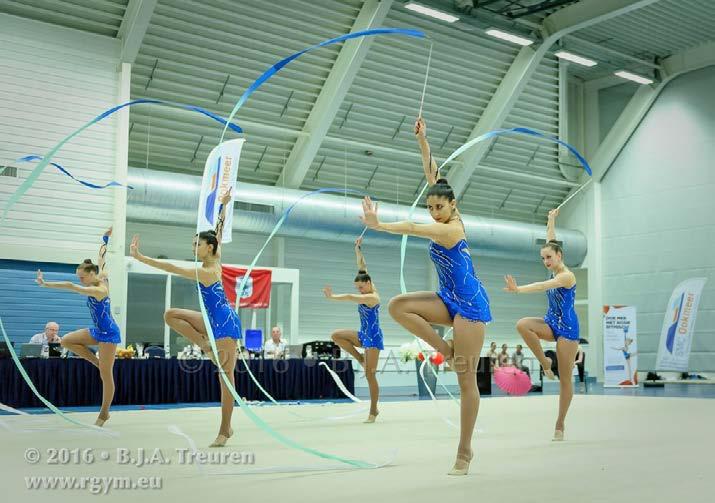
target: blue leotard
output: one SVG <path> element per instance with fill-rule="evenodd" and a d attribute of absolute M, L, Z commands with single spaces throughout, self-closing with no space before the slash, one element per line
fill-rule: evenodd
<path fill-rule="evenodd" d="M 358 304 L 358 310 L 360 318 L 361 326 L 358 332 L 358 337 L 363 348 L 376 348 L 380 350 L 384 350 L 383 335 L 379 322 L 379 312 L 380 304 L 370 307 L 365 304 Z"/>
<path fill-rule="evenodd" d="M 232 308 L 226 298 L 224 290 L 221 281 L 218 281 L 209 286 L 205 286 L 199 283 L 201 293 L 213 334 L 215 339 L 219 339 L 229 337 L 235 339 L 242 339 L 241 322 L 239 316 Z"/>
<path fill-rule="evenodd" d="M 547 290 L 547 294 L 549 305 L 544 320 L 551 329 L 555 338 L 564 337 L 570 340 L 579 341 L 579 324 L 574 305 L 576 288 L 576 285 L 570 288 L 561 287 Z"/>
<path fill-rule="evenodd" d="M 90 334 L 97 341 L 103 343 L 112 343 L 117 344 L 121 342 L 120 329 L 111 315 L 110 300 L 108 296 L 100 301 L 91 296 L 87 298 L 87 305 L 94 323 L 94 327 L 89 328 Z"/>
<path fill-rule="evenodd" d="M 469 321 L 486 323 L 492 320 L 487 292 L 476 275 L 467 241 L 463 239 L 452 247 L 448 249 L 432 241 L 429 248 L 430 259 L 434 262 L 439 278 L 439 290 L 437 294 L 444 303 L 452 320 L 458 314 L 463 318 Z"/>

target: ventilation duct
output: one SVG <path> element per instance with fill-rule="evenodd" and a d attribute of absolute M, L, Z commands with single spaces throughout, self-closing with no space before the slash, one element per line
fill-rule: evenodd
<path fill-rule="evenodd" d="M 201 182 L 201 177 L 137 168 L 129 168 L 129 184 L 135 188 L 128 191 L 127 219 L 131 221 L 164 225 L 195 226 Z M 278 232 L 278 236 L 337 241 L 353 241 L 364 230 L 359 218 L 362 213 L 361 199 L 337 194 L 316 194 L 298 205 Z M 536 260 L 545 236 L 545 226 L 463 215 L 467 239 L 473 252 L 478 255 L 524 260 Z M 284 210 L 308 192 L 280 187 L 239 183 L 235 195 L 237 203 L 233 221 L 234 229 L 241 232 L 269 235 Z M 579 231 L 559 229 L 557 235 L 564 247 L 567 265 L 579 266 L 585 257 L 587 248 L 585 236 Z M 407 219 L 409 206 L 379 203 L 379 213 L 381 221 L 390 222 Z M 367 237 L 372 245 L 399 246 L 400 236 L 369 231 Z M 426 209 L 417 207 L 412 220 L 419 223 L 433 223 Z M 414 245 L 426 242 L 419 238 L 411 238 L 408 243 Z"/>

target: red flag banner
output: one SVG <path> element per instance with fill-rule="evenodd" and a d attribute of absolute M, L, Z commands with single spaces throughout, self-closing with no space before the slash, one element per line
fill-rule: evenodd
<path fill-rule="evenodd" d="M 250 277 L 246 283 L 243 294 L 240 297 L 240 307 L 253 308 L 267 308 L 270 303 L 270 299 L 272 271 L 263 269 L 255 269 L 251 271 Z M 231 305 L 235 307 L 237 295 L 236 289 L 238 288 L 247 269 L 227 266 L 222 266 L 222 281 L 226 296 Z"/>

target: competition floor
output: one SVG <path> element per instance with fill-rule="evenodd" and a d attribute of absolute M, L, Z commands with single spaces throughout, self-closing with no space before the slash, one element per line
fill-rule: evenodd
<path fill-rule="evenodd" d="M 205 449 L 215 436 L 219 411 L 213 407 L 154 410 L 115 410 L 107 426 L 119 435 L 115 437 L 73 426 L 52 415 L 0 415 L 0 467 L 6 501 L 47 501 L 75 501 L 103 499 L 141 501 L 265 501 L 358 502 L 375 501 L 408 502 L 423 501 L 596 502 L 662 502 L 689 499 L 695 501 L 709 500 L 712 488 L 715 400 L 707 399 L 588 395 L 575 395 L 567 426 L 566 442 L 550 442 L 558 399 L 557 395 L 492 398 L 482 400 L 478 427 L 481 431 L 473 443 L 476 457 L 466 478 L 445 476 L 452 463 L 458 434 L 443 419 L 442 413 L 457 423 L 456 405 L 448 401 L 397 401 L 381 403 L 381 413 L 376 424 L 362 424 L 364 414 L 339 420 L 317 420 L 330 416 L 343 416 L 363 408 L 363 404 L 336 404 L 254 408 L 255 412 L 282 433 L 307 446 L 341 456 L 380 463 L 388 460 L 399 449 L 390 466 L 372 470 L 336 470 L 339 464 L 292 450 L 274 441 L 237 410 L 233 424 L 236 434 L 224 449 Z M 109 489 L 106 496 L 92 495 L 89 489 L 26 489 L 25 476 L 161 477 L 161 489 Z M 204 452 L 253 453 L 255 464 L 180 464 L 179 448 L 192 453 L 188 439 L 167 431 L 174 424 Z M 150 458 L 157 448 L 168 464 L 134 465 L 117 463 L 117 449 L 127 449 L 135 459 L 142 447 Z M 34 465 L 24 460 L 27 448 L 37 448 L 42 459 Z M 96 457 L 93 463 L 74 463 L 88 447 Z M 81 412 L 71 416 L 92 423 L 97 412 Z M 57 449 L 56 464 L 48 464 L 48 449 Z M 296 471 L 307 467 L 325 468 L 329 471 Z M 294 412 L 316 420 L 301 420 L 289 412 Z"/>

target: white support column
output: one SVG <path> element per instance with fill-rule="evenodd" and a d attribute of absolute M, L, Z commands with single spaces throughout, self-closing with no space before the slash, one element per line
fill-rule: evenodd
<path fill-rule="evenodd" d="M 126 261 L 124 261 L 126 241 L 126 213 L 127 199 L 126 188 L 113 189 L 113 218 L 112 222 L 113 230 L 107 257 L 113 314 L 121 330 L 122 345 L 126 345 L 127 279 Z M 129 110 L 125 108 L 117 113 L 115 164 L 114 179 L 124 184 L 127 182 L 128 164 L 129 118 Z M 117 77 L 118 81 L 118 91 L 117 102 L 122 103 L 130 99 L 131 64 L 121 63 Z"/>
<path fill-rule="evenodd" d="M 599 94 L 599 88 L 590 87 L 587 82 L 584 86 L 584 154 L 587 159 L 593 159 L 601 143 L 600 134 Z"/>
<path fill-rule="evenodd" d="M 275 258 L 274 263 L 274 267 L 285 268 L 285 237 L 274 237 L 273 241 L 274 251 L 274 256 Z"/>
<path fill-rule="evenodd" d="M 300 285 L 300 275 L 299 270 L 295 270 L 295 277 L 292 283 L 291 294 L 291 307 L 290 330 L 290 340 L 291 344 L 299 344 L 302 338 L 299 329 L 300 307 L 299 303 Z"/>
<path fill-rule="evenodd" d="M 603 341 L 602 308 L 604 302 L 603 279 L 602 242 L 603 231 L 602 226 L 602 188 L 599 182 L 594 181 L 588 191 L 588 201 L 586 205 L 592 209 L 589 215 L 587 238 L 589 244 L 588 257 L 588 285 L 589 291 L 588 320 L 589 342 L 591 357 L 587 359 L 587 368 L 589 375 L 595 375 L 597 379 L 602 381 L 604 377 L 603 362 Z"/>
<path fill-rule="evenodd" d="M 366 55 L 373 37 L 363 37 L 347 41 L 341 50 L 304 126 L 303 131 L 304 135 L 298 138 L 290 154 L 284 167 L 287 173 L 285 183 L 287 187 L 296 188 L 300 187 L 322 142 L 326 135 Z M 355 32 L 380 26 L 390 10 L 393 0 L 366 0 L 350 32 Z"/>
<path fill-rule="evenodd" d="M 569 105 L 569 81 L 568 72 L 569 62 L 562 59 L 560 59 L 558 63 L 559 100 L 558 105 L 559 122 L 558 123 L 558 135 L 561 140 L 571 144 L 569 118 L 570 118 Z M 560 171 L 564 179 L 572 181 L 577 180 L 583 169 L 573 167 L 568 165 L 570 156 L 565 147 L 558 146 L 558 159 Z"/>
<path fill-rule="evenodd" d="M 567 100 L 568 98 L 568 142 L 576 148 L 580 152 L 585 152 L 584 131 L 585 120 L 584 105 L 584 85 L 580 78 L 569 78 L 567 85 L 568 85 Z"/>

